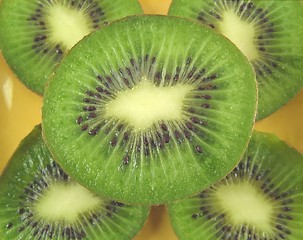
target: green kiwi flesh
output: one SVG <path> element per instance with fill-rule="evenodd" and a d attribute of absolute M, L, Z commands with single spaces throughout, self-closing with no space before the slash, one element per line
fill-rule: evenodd
<path fill-rule="evenodd" d="M 23 239 L 130 239 L 136 235 L 144 225 L 149 213 L 149 207 L 139 206 L 131 206 L 115 201 L 102 198 L 91 192 L 74 181 L 65 173 L 53 159 L 48 150 L 42 138 L 40 126 L 36 126 L 33 130 L 21 143 L 13 155 L 0 179 L 0 235 L 2 240 Z"/>
<path fill-rule="evenodd" d="M 141 14 L 142 10 L 137 0 L 52 0 L 2 0 L 0 4 L 0 48 L 8 64 L 18 77 L 28 88 L 41 95 L 43 94 L 46 81 L 57 65 L 72 46 L 86 35 L 93 31 L 114 20 L 130 15 Z"/>
<path fill-rule="evenodd" d="M 283 106 L 301 90 L 303 86 L 303 77 L 302 73 L 303 59 L 303 46 L 302 42 L 303 34 L 303 6 L 301 1 L 297 0 L 292 1 L 260 0 L 195 0 L 191 1 L 183 0 L 173 0 L 169 11 L 169 15 L 184 17 L 196 20 L 213 28 L 224 35 L 237 45 L 250 61 L 255 69 L 259 90 L 259 98 L 258 105 L 257 120 L 263 119 Z"/>
<path fill-rule="evenodd" d="M 256 107 L 256 85 L 255 78 L 251 65 L 239 50 L 222 36 L 198 23 L 179 18 L 163 16 L 133 16 L 113 23 L 91 34 L 78 43 L 69 53 L 56 70 L 45 91 L 42 113 L 42 126 L 44 137 L 54 157 L 65 171 L 86 187 L 103 195 L 129 204 L 160 204 L 194 194 L 225 176 L 231 171 L 240 159 L 245 150 L 253 127 Z"/>
<path fill-rule="evenodd" d="M 198 239 L 213 240 L 218 239 L 222 240 L 229 239 L 258 239 L 262 240 L 269 239 L 281 240 L 283 239 L 296 240 L 303 239 L 303 180 L 302 176 L 303 168 L 303 155 L 280 140 L 275 136 L 271 134 L 258 132 L 254 132 L 247 150 L 239 164 L 236 167 L 226 178 L 216 183 L 196 196 L 173 203 L 168 205 L 169 214 L 173 228 L 180 239 Z"/>

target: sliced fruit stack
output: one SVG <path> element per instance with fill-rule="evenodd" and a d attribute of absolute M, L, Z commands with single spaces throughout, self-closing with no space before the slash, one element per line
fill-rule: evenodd
<path fill-rule="evenodd" d="M 126 1 L 112 3 L 93 1 L 34 1 L 25 3 L 27 10 L 14 13 L 18 2 L 4 0 L 0 6 L 0 47 L 18 76 L 32 89 L 43 95 L 42 125 L 36 127 L 17 149 L 0 180 L 0 205 L 6 207 L 0 209 L 0 235 L 8 239 L 131 239 L 143 226 L 151 205 L 167 204 L 173 227 L 180 239 L 303 239 L 303 181 L 301 174 L 303 167 L 303 156 L 272 135 L 253 132 L 255 117 L 262 118 L 279 108 L 303 86 L 301 72 L 303 48 L 297 37 L 303 35 L 302 26 L 295 21 L 303 18 L 303 7 L 300 1 L 277 3 L 273 1 L 229 1 L 225 0 L 185 2 L 174 0 L 169 14 L 184 17 L 139 15 L 113 20 L 140 12 L 139 4 Z M 12 24 L 25 38 L 17 38 L 7 19 L 14 18 Z M 69 26 L 75 24 L 79 31 L 70 37 Z M 246 36 L 242 39 L 230 37 L 244 32 Z M 201 22 L 185 19 L 194 15 Z M 121 10 L 129 3 L 129 12 Z M 235 45 L 218 32 L 234 40 Z M 261 103 L 257 109 L 258 95 Z M 234 27 L 239 30 L 231 35 Z"/>

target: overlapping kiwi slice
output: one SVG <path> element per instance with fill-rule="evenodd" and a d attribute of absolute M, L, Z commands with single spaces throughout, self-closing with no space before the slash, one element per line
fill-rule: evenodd
<path fill-rule="evenodd" d="M 115 201 L 102 198 L 91 192 L 74 181 L 67 175 L 53 159 L 48 150 L 42 138 L 40 126 L 36 126 L 33 130 L 22 142 L 14 154 L 0 179 L 0 235 L 2 240 L 23 239 L 132 239 L 142 227 L 148 216 L 149 208 L 141 206 L 131 206 Z"/>
<path fill-rule="evenodd" d="M 251 133 L 255 115 L 256 103 L 256 83 L 252 67 L 242 53 L 221 35 L 197 23 L 184 19 L 162 16 L 134 16 L 115 22 L 91 34 L 78 43 L 68 54 L 57 69 L 45 92 L 42 114 L 42 126 L 45 139 L 51 151 L 64 170 L 87 187 L 105 196 L 128 203 L 145 204 L 159 204 L 181 198 L 197 192 L 223 177 L 234 168 L 244 152 Z"/>
<path fill-rule="evenodd" d="M 40 94 L 43 94 L 45 84 L 49 76 L 65 54 L 72 46 L 86 35 L 95 30 L 112 21 L 129 15 L 140 14 L 142 10 L 137 0 L 36 0 L 2 0 L 0 4 L 0 48 L 7 62 L 18 77 L 27 87 Z"/>
<path fill-rule="evenodd" d="M 237 45 L 250 61 L 256 72 L 259 89 L 259 100 L 257 118 L 259 120 L 269 115 L 286 103 L 300 91 L 303 86 L 302 65 L 303 67 L 303 46 L 302 42 L 303 34 L 303 6 L 300 0 L 287 1 L 265 0 L 196 0 L 192 1 L 182 0 L 173 0 L 169 11 L 169 15 L 180 16 L 196 20 L 213 28 L 224 35 Z"/>
<path fill-rule="evenodd" d="M 266 239 L 273 239 L 277 240 L 288 239 L 296 240 L 303 239 L 303 180 L 302 176 L 303 168 L 303 155 L 280 140 L 276 136 L 267 133 L 255 132 L 252 137 L 247 150 L 239 164 L 236 167 L 226 178 L 213 185 L 196 196 L 173 203 L 168 206 L 170 218 L 177 235 L 182 239 L 203 239 L 207 240 L 244 239 L 250 240 L 255 239 L 265 240 Z"/>

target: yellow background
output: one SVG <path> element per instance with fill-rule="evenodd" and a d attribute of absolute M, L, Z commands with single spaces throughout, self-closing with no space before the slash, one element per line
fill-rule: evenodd
<path fill-rule="evenodd" d="M 41 122 L 41 114 L 42 98 L 29 90 L 21 83 L 13 75 L 2 56 L 0 54 L 0 147 L 0 174 L 5 165 L 20 141 L 31 131 L 33 127 Z M 280 110 L 269 117 L 261 121 L 256 124 L 256 129 L 268 132 L 272 132 L 303 153 L 303 91 L 299 95 Z M 166 212 L 163 206 L 152 207 L 150 216 L 145 226 L 134 240 L 173 240 L 177 239 L 173 232 Z M 166 14 L 168 10 L 171 0 L 139 0 L 143 8 L 145 13 L 152 14 Z"/>

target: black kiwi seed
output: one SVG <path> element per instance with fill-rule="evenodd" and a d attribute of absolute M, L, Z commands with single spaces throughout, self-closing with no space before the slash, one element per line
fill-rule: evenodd
<path fill-rule="evenodd" d="M 128 155 L 124 157 L 123 160 L 123 164 L 125 165 L 129 164 L 130 158 L 130 156 Z"/>
<path fill-rule="evenodd" d="M 303 22 L 303 7 L 300 0 L 282 2 L 273 0 L 241 0 L 237 1 L 231 0 L 207 0 L 203 1 L 197 0 L 189 1 L 185 3 L 183 0 L 174 0 L 169 9 L 169 15 L 190 18 L 195 20 L 216 30 L 234 42 L 250 60 L 255 70 L 259 87 L 259 101 L 257 119 L 259 120 L 267 116 L 277 110 L 296 94 L 303 86 L 302 75 L 299 70 L 302 65 L 303 48 L 301 43 L 296 40 L 303 37 L 303 30 L 299 23 Z"/>
<path fill-rule="evenodd" d="M 8 224 L 7 222 L 6 228 L 9 229 L 13 227 L 13 223 L 9 222 Z"/>
<path fill-rule="evenodd" d="M 303 223 L 303 211 L 301 207 L 302 201 L 301 197 L 303 192 L 301 173 L 303 166 L 303 155 L 285 144 L 274 136 L 269 134 L 255 132 L 252 137 L 251 141 L 246 152 L 241 161 L 229 175 L 224 179 L 216 183 L 196 196 L 188 199 L 182 200 L 178 203 L 169 204 L 169 213 L 173 227 L 180 239 L 205 239 L 205 238 L 222 240 L 229 239 L 301 239 Z M 256 179 L 255 175 L 264 177 Z M 242 213 L 239 211 L 236 209 L 241 209 Z M 199 233 L 198 237 L 195 233 Z"/>
<path fill-rule="evenodd" d="M 22 142 L 12 157 L 0 180 L 0 205 L 6 207 L 0 209 L 0 227 L 1 239 L 6 240 L 19 239 L 95 239 L 96 236 L 111 239 L 125 239 L 126 236 L 130 239 L 141 229 L 148 215 L 149 207 L 139 207 L 129 206 L 119 202 L 100 198 L 71 179 L 52 158 L 42 138 L 41 130 L 41 126 L 37 126 Z M 68 208 L 69 205 L 61 206 L 60 215 L 53 214 L 58 210 L 55 209 L 63 203 L 60 199 L 65 190 L 75 198 L 68 200 L 67 194 L 64 198 L 65 201 L 70 201 L 74 209 L 69 209 L 76 212 L 68 219 L 69 212 L 64 213 L 64 208 Z M 95 229 L 90 226 L 90 222 L 97 226 Z M 131 229 L 124 229 L 126 223 Z M 52 204 L 57 206 L 52 210 Z M 110 217 L 110 222 L 105 218 Z M 81 198 L 85 198 L 81 204 Z M 85 205 L 89 206 L 85 211 Z M 44 201 L 50 199 L 48 203 Z"/>
<path fill-rule="evenodd" d="M 202 153 L 203 151 L 201 147 L 200 146 L 196 146 L 195 148 L 198 153 Z"/>

